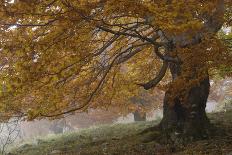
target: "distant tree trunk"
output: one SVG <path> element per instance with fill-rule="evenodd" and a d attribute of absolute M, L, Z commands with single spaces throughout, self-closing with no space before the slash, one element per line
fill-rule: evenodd
<path fill-rule="evenodd" d="M 60 119 L 62 120 L 55 120 L 52 124 L 50 128 L 50 130 L 54 132 L 54 134 L 64 133 L 63 132 L 63 131 L 65 127 L 66 123 L 65 119 Z"/>
<path fill-rule="evenodd" d="M 172 141 L 176 141 L 176 139 L 185 139 L 189 140 L 206 138 L 208 135 L 209 124 L 210 124 L 205 112 L 206 104 L 209 93 L 210 84 L 209 81 L 209 77 L 207 77 L 201 81 L 199 85 L 191 88 L 188 92 L 187 97 L 183 104 L 181 99 L 177 97 L 174 101 L 169 101 L 168 97 L 170 94 L 169 90 L 166 92 L 163 105 L 163 118 L 160 124 L 163 132 L 167 135 L 168 139 Z M 174 80 L 180 73 L 180 67 L 176 66 L 171 66 L 170 69 Z"/>
<path fill-rule="evenodd" d="M 134 114 L 134 121 L 146 121 L 146 113 L 144 113 L 146 112 L 142 113 L 138 111 L 136 111 L 132 114 Z"/>

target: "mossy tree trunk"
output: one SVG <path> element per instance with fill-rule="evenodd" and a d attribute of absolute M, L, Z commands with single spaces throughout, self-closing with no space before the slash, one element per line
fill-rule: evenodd
<path fill-rule="evenodd" d="M 208 137 L 208 131 L 210 123 L 205 111 L 207 99 L 209 94 L 210 85 L 208 75 L 202 80 L 200 81 L 199 85 L 190 88 L 186 95 L 188 96 L 183 100 L 177 97 L 173 101 L 169 100 L 168 96 L 172 93 L 169 91 L 166 92 L 163 105 L 163 118 L 160 124 L 161 129 L 167 137 L 168 140 L 175 141 L 178 139 L 186 140 L 201 139 Z M 173 79 L 177 78 L 180 73 L 180 68 L 171 66 L 170 68 L 173 78 Z"/>

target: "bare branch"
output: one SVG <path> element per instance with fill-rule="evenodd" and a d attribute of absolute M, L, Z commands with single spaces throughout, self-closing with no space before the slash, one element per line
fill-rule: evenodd
<path fill-rule="evenodd" d="M 116 62 L 116 64 L 120 64 L 127 61 L 128 60 L 135 55 L 141 51 L 142 51 L 142 46 L 147 45 L 148 45 L 148 43 L 144 43 L 142 44 L 136 45 L 129 47 L 122 52 L 126 53 L 125 52 L 129 54 L 123 55 L 121 57 L 120 56 Z M 133 48 L 136 48 L 134 51 Z M 126 52 L 127 51 L 129 52 Z"/>
<path fill-rule="evenodd" d="M 126 50 L 122 52 L 115 56 L 114 58 L 104 73 L 101 79 L 98 84 L 92 92 L 89 97 L 87 101 L 83 104 L 78 107 L 76 107 L 66 111 L 60 113 L 49 115 L 44 114 L 40 113 L 39 115 L 45 117 L 55 117 L 66 114 L 74 112 L 79 110 L 83 110 L 88 107 L 88 106 L 91 102 L 93 98 L 96 94 L 97 92 L 104 82 L 108 74 L 113 66 L 117 61 L 119 57 L 123 55 L 123 54 L 128 52 L 128 50 Z"/>
<path fill-rule="evenodd" d="M 154 46 L 158 46 L 159 47 L 163 45 L 162 43 L 155 42 L 153 39 L 143 36 L 133 33 L 128 33 L 120 31 L 115 31 L 111 29 L 101 26 L 97 26 L 98 28 L 106 32 L 107 32 L 118 35 L 128 36 L 141 39 L 142 41 L 146 41 L 154 45 Z"/>
<path fill-rule="evenodd" d="M 160 70 L 158 74 L 155 78 L 144 84 L 136 84 L 143 87 L 144 87 L 145 90 L 148 90 L 154 87 L 162 80 L 165 75 L 168 68 L 168 62 L 164 61 L 163 64 L 163 65 Z"/>

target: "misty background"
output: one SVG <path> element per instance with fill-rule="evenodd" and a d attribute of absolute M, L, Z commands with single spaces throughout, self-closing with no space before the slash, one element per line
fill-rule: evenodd
<path fill-rule="evenodd" d="M 130 123 L 139 120 L 145 121 L 158 120 L 162 119 L 162 100 L 164 93 L 158 89 L 158 93 L 153 98 L 154 104 L 160 106 L 155 106 L 153 109 L 146 113 L 141 114 L 138 119 L 138 114 L 132 113 L 128 113 L 123 116 L 116 111 L 118 110 L 101 110 L 97 109 L 89 110 L 88 113 L 78 113 L 74 115 L 69 115 L 64 118 L 53 120 L 44 119 L 40 120 L 29 121 L 25 121 L 21 119 L 13 119 L 6 123 L 0 123 L 0 151 L 4 152 L 4 151 L 8 149 L 9 145 L 15 144 L 19 145 L 26 141 L 30 140 L 34 143 L 39 143 L 39 137 L 70 132 L 77 131 L 83 128 L 87 128 L 97 126 L 105 124 Z M 211 88 L 210 93 L 207 104 L 206 110 L 208 113 L 213 112 L 224 111 L 227 109 L 232 109 L 232 78 L 226 78 L 224 79 L 211 81 Z M 138 101 L 144 102 L 143 97 Z"/>

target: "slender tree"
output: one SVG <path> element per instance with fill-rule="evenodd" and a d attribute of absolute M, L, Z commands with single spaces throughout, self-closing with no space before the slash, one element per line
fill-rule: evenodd
<path fill-rule="evenodd" d="M 152 93 L 152 89 L 156 86 L 165 89 L 166 93 L 164 100 L 164 116 L 160 124 L 161 129 L 168 136 L 173 135 L 180 135 L 186 137 L 202 138 L 207 136 L 209 123 L 205 111 L 206 103 L 209 92 L 209 75 L 213 75 L 214 71 L 219 68 L 230 65 L 231 55 L 217 35 L 222 26 L 231 23 L 231 2 L 227 0 L 207 0 L 203 1 L 191 0 L 107 0 L 16 0 L 2 0 L 0 6 L 0 27 L 1 43 L 0 61 L 1 65 L 0 78 L 2 88 L 0 92 L 0 110 L 5 119 L 19 115 L 24 115 L 29 119 L 59 116 L 74 112 L 84 111 L 90 108 L 114 106 L 123 107 L 130 104 L 132 98 L 144 89 Z"/>

